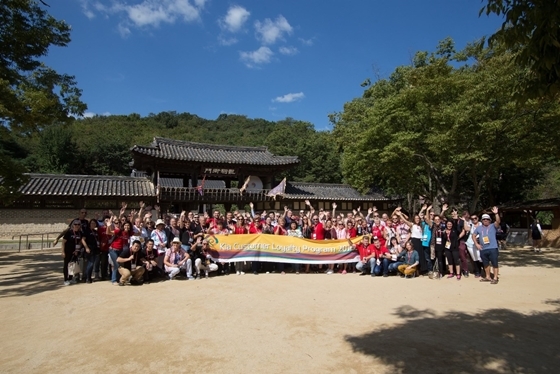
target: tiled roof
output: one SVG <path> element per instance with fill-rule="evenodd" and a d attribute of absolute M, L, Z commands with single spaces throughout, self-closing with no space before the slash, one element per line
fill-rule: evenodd
<path fill-rule="evenodd" d="M 532 210 L 536 211 L 543 210 L 552 210 L 560 207 L 560 198 L 551 198 L 549 199 L 531 200 L 520 202 L 509 203 L 499 206 L 499 209 L 503 211 L 513 211 Z"/>
<path fill-rule="evenodd" d="M 385 201 L 390 199 L 379 193 L 370 193 L 363 195 L 351 186 L 343 184 L 328 184 L 318 183 L 296 182 L 288 182 L 283 197 L 285 199 L 307 199 L 311 200 L 356 201 Z"/>
<path fill-rule="evenodd" d="M 155 137 L 153 143 L 149 146 L 140 146 L 136 145 L 131 148 L 131 152 L 162 159 L 183 161 L 228 164 L 261 165 L 272 165 L 276 166 L 287 165 L 294 165 L 299 163 L 297 156 L 277 156 L 270 153 L 266 147 L 252 147 L 221 145 L 206 144 Z"/>
<path fill-rule="evenodd" d="M 25 196 L 72 196 L 95 197 L 151 197 L 155 196 L 155 190 L 153 185 L 147 178 L 141 178 L 121 176 L 77 175 L 50 174 L 25 174 L 29 176 L 29 181 L 18 190 Z"/>

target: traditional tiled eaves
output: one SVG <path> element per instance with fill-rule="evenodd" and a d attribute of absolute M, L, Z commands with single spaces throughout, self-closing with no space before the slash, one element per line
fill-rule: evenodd
<path fill-rule="evenodd" d="M 316 200 L 349 201 L 388 201 L 390 199 L 378 193 L 362 194 L 352 187 L 344 184 L 329 184 L 317 183 L 295 182 L 288 182 L 286 188 L 283 198 L 291 200 L 299 200 L 303 199 Z"/>
<path fill-rule="evenodd" d="M 132 152 L 160 159 L 191 162 L 226 164 L 253 165 L 267 165 L 274 166 L 295 165 L 299 163 L 297 156 L 277 156 L 270 153 L 266 147 L 251 147 L 220 145 L 207 144 L 176 140 L 156 137 L 150 146 L 140 146 L 136 145 L 131 148 Z"/>
<path fill-rule="evenodd" d="M 81 175 L 47 174 L 25 174 L 29 176 L 29 181 L 18 190 L 25 196 L 57 196 L 80 197 L 155 197 L 155 190 L 153 184 L 146 178 L 118 176 Z"/>

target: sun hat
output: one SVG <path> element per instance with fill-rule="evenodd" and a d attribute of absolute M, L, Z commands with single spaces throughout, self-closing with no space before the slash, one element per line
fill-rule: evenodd
<path fill-rule="evenodd" d="M 156 222 L 156 226 L 155 224 L 156 227 L 160 225 L 165 225 L 165 223 L 162 219 L 158 219 Z"/>
<path fill-rule="evenodd" d="M 174 237 L 174 240 L 173 238 L 172 243 L 180 243 L 180 244 L 182 243 L 179 237 Z"/>

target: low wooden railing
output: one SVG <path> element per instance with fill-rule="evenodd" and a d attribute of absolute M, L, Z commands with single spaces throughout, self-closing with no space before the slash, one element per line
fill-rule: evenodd
<path fill-rule="evenodd" d="M 245 191 L 241 194 L 238 188 L 203 189 L 201 192 L 198 188 L 186 187 L 160 187 L 159 195 L 161 200 L 182 201 L 189 201 L 212 202 L 216 203 L 223 202 L 229 202 L 244 201 L 248 202 L 253 201 L 271 201 L 272 197 L 266 196 L 270 190 L 261 190 L 254 192 Z"/>

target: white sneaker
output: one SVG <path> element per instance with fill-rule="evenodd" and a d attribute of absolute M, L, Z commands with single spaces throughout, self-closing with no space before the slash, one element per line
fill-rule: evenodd
<path fill-rule="evenodd" d="M 69 286 L 71 283 L 68 281 L 64 281 L 63 285 L 65 286 Z"/>
<path fill-rule="evenodd" d="M 205 273 L 205 278 L 209 279 L 207 278 L 209 278 L 209 274 L 207 270 Z"/>
<path fill-rule="evenodd" d="M 240 271 L 236 271 L 237 276 L 238 275 L 241 275 L 241 272 Z"/>
<path fill-rule="evenodd" d="M 333 270 L 329 270 L 325 273 L 329 275 L 334 273 Z"/>
<path fill-rule="evenodd" d="M 241 275 L 245 275 L 245 272 L 241 271 L 240 274 Z"/>
<path fill-rule="evenodd" d="M 173 276 L 171 274 L 168 276 L 170 281 L 173 280 Z"/>

